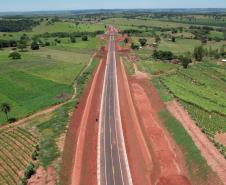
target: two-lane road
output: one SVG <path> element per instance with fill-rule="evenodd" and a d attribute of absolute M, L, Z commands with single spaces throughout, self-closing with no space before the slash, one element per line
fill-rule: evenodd
<path fill-rule="evenodd" d="M 115 46 L 115 42 L 114 33 L 111 33 L 109 40 L 109 47 L 108 51 L 107 64 L 105 73 L 103 90 L 102 97 L 100 116 L 99 136 L 98 151 L 98 185 L 132 185 L 132 181 L 128 163 L 123 134 L 121 122 L 120 109 L 119 105 L 117 76 L 116 67 Z"/>

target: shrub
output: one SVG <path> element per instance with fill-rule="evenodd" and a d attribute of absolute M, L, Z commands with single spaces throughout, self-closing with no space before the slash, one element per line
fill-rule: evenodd
<path fill-rule="evenodd" d="M 170 51 L 160 51 L 162 50 L 159 51 L 155 50 L 153 54 L 153 58 L 161 60 L 172 60 L 174 58 L 174 54 Z"/>
<path fill-rule="evenodd" d="M 31 49 L 34 50 L 39 50 L 39 44 L 35 41 L 31 43 Z"/>
<path fill-rule="evenodd" d="M 192 61 L 190 57 L 184 56 L 180 56 L 179 58 L 183 67 L 184 67 L 186 70 L 191 62 L 192 64 Z"/>
<path fill-rule="evenodd" d="M 76 43 L 76 38 L 72 36 L 70 38 L 71 43 Z"/>
<path fill-rule="evenodd" d="M 82 37 L 82 41 L 88 41 L 88 36 L 87 35 L 83 35 Z"/>
<path fill-rule="evenodd" d="M 141 45 L 141 46 L 145 46 L 147 42 L 147 39 L 143 38 L 140 38 L 139 41 Z"/>
<path fill-rule="evenodd" d="M 31 156 L 33 160 L 37 160 L 39 154 L 38 153 L 36 149 L 32 154 L 32 156 Z"/>
<path fill-rule="evenodd" d="M 35 167 L 33 163 L 30 163 L 27 167 L 25 171 L 24 176 L 27 180 L 28 179 L 35 173 Z"/>
<path fill-rule="evenodd" d="M 139 46 L 133 43 L 131 45 L 131 49 L 136 50 L 134 49 L 138 50 L 139 48 Z"/>
<path fill-rule="evenodd" d="M 11 52 L 8 57 L 14 59 L 14 60 L 19 59 L 21 59 L 21 57 L 20 53 L 19 53 L 15 51 L 16 52 Z"/>

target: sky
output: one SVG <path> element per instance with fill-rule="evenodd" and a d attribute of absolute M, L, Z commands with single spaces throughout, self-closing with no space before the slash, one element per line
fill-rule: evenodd
<path fill-rule="evenodd" d="M 110 0 L 112 1 L 106 0 L 0 0 L 0 12 L 17 11 L 25 11 L 48 10 L 67 10 L 88 9 L 122 9 L 145 8 L 226 8 L 226 0 Z"/>

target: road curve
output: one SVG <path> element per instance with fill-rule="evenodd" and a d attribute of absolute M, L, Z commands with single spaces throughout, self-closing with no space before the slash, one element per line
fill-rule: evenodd
<path fill-rule="evenodd" d="M 107 64 L 105 73 L 103 90 L 102 97 L 100 116 L 98 152 L 98 185 L 132 185 L 131 173 L 129 168 L 122 128 L 121 121 L 119 102 L 118 93 L 118 88 L 116 67 L 115 46 L 115 39 L 114 34 L 115 33 L 111 32 L 109 40 L 109 46 L 107 60 Z"/>

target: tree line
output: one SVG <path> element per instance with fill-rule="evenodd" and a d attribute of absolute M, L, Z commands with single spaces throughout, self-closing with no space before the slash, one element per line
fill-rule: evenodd
<path fill-rule="evenodd" d="M 33 29 L 31 28 L 40 24 L 40 23 L 41 22 L 29 19 L 22 19 L 20 20 L 0 20 L 0 32 L 14 32 L 25 31 L 29 31 Z"/>

